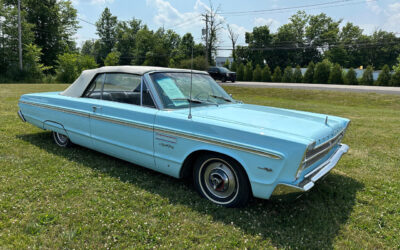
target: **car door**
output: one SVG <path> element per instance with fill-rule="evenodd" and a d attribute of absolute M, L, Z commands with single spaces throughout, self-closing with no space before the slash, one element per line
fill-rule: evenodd
<path fill-rule="evenodd" d="M 93 110 L 90 121 L 91 135 L 93 143 L 93 147 L 97 150 L 134 163 L 140 165 L 155 169 L 153 142 L 153 127 L 155 116 L 157 111 L 151 99 L 143 97 L 145 86 L 141 76 L 137 75 L 121 73 L 108 73 L 104 75 L 104 80 L 99 100 L 92 106 Z M 144 105 L 142 100 L 146 100 Z M 89 93 L 88 96 L 93 95 Z"/>

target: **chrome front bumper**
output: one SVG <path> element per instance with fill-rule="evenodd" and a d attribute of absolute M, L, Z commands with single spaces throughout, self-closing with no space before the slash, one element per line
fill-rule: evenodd
<path fill-rule="evenodd" d="M 349 146 L 345 144 L 340 144 L 339 147 L 333 155 L 326 161 L 317 167 L 309 173 L 306 174 L 301 182 L 295 184 L 285 183 L 279 183 L 274 190 L 270 198 L 275 198 L 289 195 L 291 196 L 295 195 L 299 196 L 302 193 L 307 191 L 311 189 L 317 181 L 323 177 L 333 169 L 341 158 L 343 154 L 347 153 Z"/>

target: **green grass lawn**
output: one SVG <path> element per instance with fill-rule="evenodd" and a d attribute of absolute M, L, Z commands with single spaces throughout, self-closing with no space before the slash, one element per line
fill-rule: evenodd
<path fill-rule="evenodd" d="M 317 112 L 350 118 L 352 122 L 344 140 L 350 147 L 349 153 L 344 156 L 334 171 L 306 194 L 294 202 L 277 202 L 255 199 L 244 209 L 228 209 L 214 205 L 199 196 L 190 183 L 160 174 L 79 146 L 66 149 L 56 147 L 49 132 L 21 122 L 17 116 L 19 96 L 24 93 L 63 90 L 67 85 L 26 84 L 12 85 L 0 85 L 0 248 L 122 248 L 126 247 L 139 248 L 161 247 L 166 248 L 276 248 L 400 248 L 400 96 L 387 95 L 279 89 L 242 88 L 232 87 L 225 88 L 237 99 L 250 103 Z"/>

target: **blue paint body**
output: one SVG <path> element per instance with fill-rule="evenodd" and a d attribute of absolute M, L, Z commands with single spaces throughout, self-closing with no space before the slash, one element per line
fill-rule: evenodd
<path fill-rule="evenodd" d="M 344 118 L 329 116 L 326 124 L 326 115 L 254 105 L 235 103 L 216 106 L 212 105 L 192 108 L 192 119 L 188 119 L 189 109 L 163 110 L 116 102 L 95 99 L 67 97 L 56 92 L 46 93 L 26 94 L 21 97 L 19 107 L 26 121 L 40 128 L 66 134 L 72 142 L 175 177 L 180 178 L 183 163 L 188 156 L 194 152 L 201 150 L 213 151 L 230 156 L 241 164 L 248 176 L 254 196 L 266 199 L 270 197 L 278 183 L 296 184 L 301 182 L 304 176 L 329 158 L 335 151 L 337 146 L 333 147 L 329 153 L 296 176 L 307 149 L 313 142 L 317 146 L 331 139 L 347 127 L 349 120 Z M 279 159 L 254 153 L 254 149 L 278 156 Z M 228 144 L 240 147 L 227 147 Z M 93 105 L 99 108 L 93 111 Z M 265 166 L 272 171 L 265 171 Z M 155 89 L 151 85 L 149 90 Z M 242 150 L 248 148 L 253 150 Z"/>

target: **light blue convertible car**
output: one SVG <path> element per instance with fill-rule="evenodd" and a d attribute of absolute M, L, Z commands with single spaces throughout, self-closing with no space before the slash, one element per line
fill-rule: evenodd
<path fill-rule="evenodd" d="M 206 72 L 156 67 L 118 66 L 84 71 L 78 79 L 63 92 L 24 94 L 19 101 L 19 115 L 21 119 L 43 129 L 53 131 L 53 137 L 56 144 L 62 147 L 78 144 L 133 163 L 179 178 L 193 178 L 194 184 L 200 194 L 214 203 L 229 207 L 244 206 L 251 196 L 266 199 L 275 196 L 308 191 L 335 166 L 343 154 L 347 152 L 348 146 L 340 143 L 349 124 L 349 119 L 306 112 L 246 104 L 233 100 Z"/>

